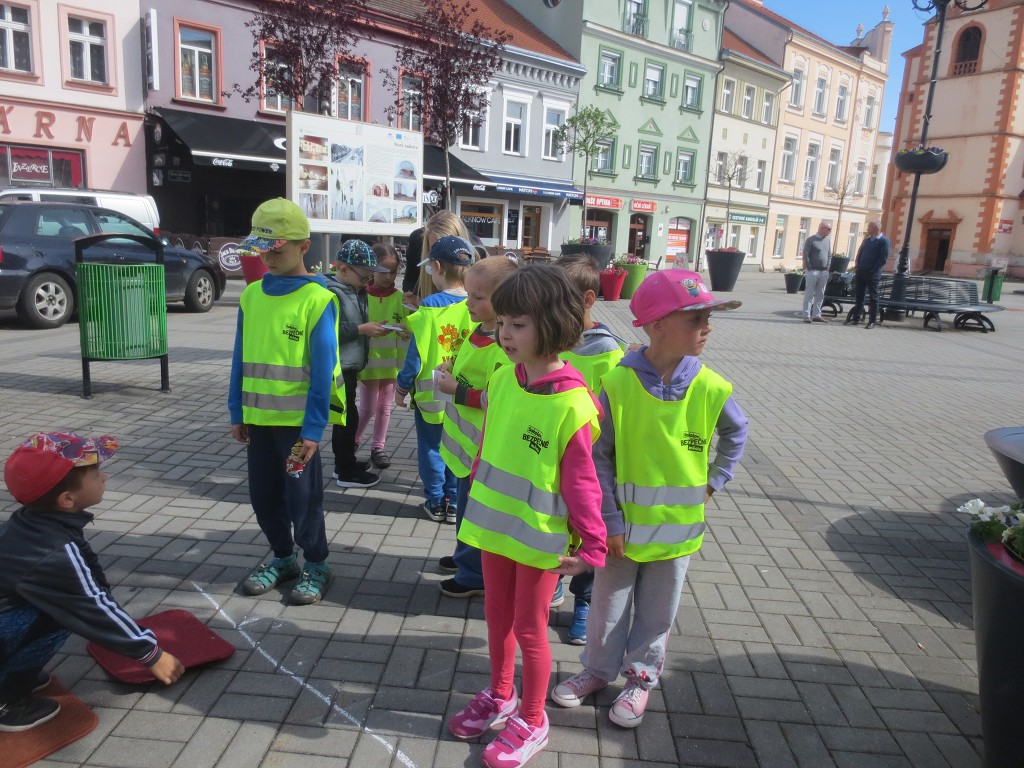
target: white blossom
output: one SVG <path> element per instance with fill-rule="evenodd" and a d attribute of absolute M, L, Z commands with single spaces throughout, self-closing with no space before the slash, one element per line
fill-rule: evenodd
<path fill-rule="evenodd" d="M 974 515 L 979 514 L 985 507 L 984 503 L 979 499 L 972 499 L 961 506 L 956 510 L 959 512 Z"/>

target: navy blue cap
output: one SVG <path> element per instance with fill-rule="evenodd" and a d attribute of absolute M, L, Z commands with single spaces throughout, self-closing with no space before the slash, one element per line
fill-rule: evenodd
<path fill-rule="evenodd" d="M 458 236 L 446 236 L 437 240 L 430 249 L 427 259 L 423 260 L 420 265 L 435 260 L 454 264 L 460 266 L 470 266 L 475 262 L 476 250 L 466 239 Z"/>

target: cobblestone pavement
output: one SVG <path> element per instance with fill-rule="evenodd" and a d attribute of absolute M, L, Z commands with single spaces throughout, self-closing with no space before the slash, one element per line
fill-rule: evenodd
<path fill-rule="evenodd" d="M 1007 284 L 995 334 L 921 330 L 919 319 L 864 329 L 799 323 L 800 296 L 786 295 L 779 274 L 743 274 L 733 295 L 746 303 L 739 312 L 717 314 L 705 361 L 735 383 L 736 396 L 751 417 L 752 433 L 740 473 L 708 509 L 710 533 L 691 567 L 666 670 L 641 729 L 627 732 L 606 719 L 614 689 L 574 711 L 550 705 L 551 741 L 530 768 L 649 766 L 967 768 L 980 765 L 981 742 L 964 522 L 954 508 L 971 497 L 1005 503 L 1011 492 L 981 439 L 986 429 L 1024 422 L 1020 393 L 1024 343 L 1024 297 Z M 188 608 L 238 648 L 228 661 L 187 675 L 173 687 L 113 684 L 73 638 L 55 662 L 56 675 L 100 715 L 97 730 L 42 763 L 51 766 L 279 766 L 477 766 L 483 745 L 457 743 L 446 736 L 445 720 L 488 682 L 482 599 L 450 599 L 439 594 L 436 559 L 453 550 L 453 527 L 430 522 L 420 512 L 411 414 L 395 413 L 389 443 L 395 462 L 378 487 L 357 493 L 328 486 L 326 508 L 336 578 L 322 605 L 289 607 L 277 591 L 256 599 L 239 595 L 236 583 L 268 552 L 248 505 L 243 447 L 230 440 L 224 402 L 239 285 L 233 282 L 226 297 L 206 316 L 173 309 L 169 315 L 172 393 L 161 395 L 156 361 L 93 364 L 94 399 L 82 400 L 77 324 L 50 332 L 23 329 L 7 314 L 0 318 L 0 447 L 4 456 L 31 432 L 56 428 L 118 435 L 123 442 L 91 535 L 118 597 L 137 617 L 172 607 Z M 558 680 L 578 671 L 578 648 L 563 643 L 573 608 L 569 599 L 552 617 L 550 632 Z M 598 303 L 595 314 L 633 341 L 627 302 Z M 10 496 L 0 490 L 0 519 L 15 509 Z"/>

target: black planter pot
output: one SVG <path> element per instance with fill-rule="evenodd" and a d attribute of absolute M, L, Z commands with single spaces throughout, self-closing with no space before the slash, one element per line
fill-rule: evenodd
<path fill-rule="evenodd" d="M 586 253 L 592 256 L 598 263 L 599 269 L 603 269 L 608 266 L 612 256 L 614 248 L 612 245 L 604 244 L 564 244 L 560 246 L 560 253 L 563 255 L 581 253 Z"/>
<path fill-rule="evenodd" d="M 791 273 L 785 273 L 784 276 L 786 291 L 789 294 L 796 294 L 800 289 L 804 279 L 803 274 Z"/>
<path fill-rule="evenodd" d="M 942 169 L 948 161 L 949 153 L 944 151 L 936 152 L 925 151 L 920 153 L 914 152 L 909 152 L 902 154 L 897 153 L 894 157 L 894 163 L 899 170 L 907 173 L 924 174 L 936 173 Z"/>
<path fill-rule="evenodd" d="M 1004 475 L 1018 497 L 1024 499 L 1024 427 L 1007 427 L 987 431 L 984 436 L 986 443 L 995 456 Z"/>
<path fill-rule="evenodd" d="M 968 542 L 971 570 L 971 583 L 984 751 L 983 768 L 1017 768 L 1021 763 L 1020 725 L 1024 720 L 1024 666 L 1020 662 L 1021 643 L 1024 638 L 1024 610 L 1019 609 L 1024 602 L 1024 567 L 1012 560 L 1001 544 L 991 547 L 976 536 L 968 534 Z"/>
<path fill-rule="evenodd" d="M 708 250 L 706 252 L 710 282 L 712 291 L 723 292 L 731 292 L 734 288 L 745 257 L 745 252 L 736 251 Z"/>
<path fill-rule="evenodd" d="M 848 269 L 850 257 L 842 256 L 832 256 L 830 260 L 829 272 L 846 272 Z"/>

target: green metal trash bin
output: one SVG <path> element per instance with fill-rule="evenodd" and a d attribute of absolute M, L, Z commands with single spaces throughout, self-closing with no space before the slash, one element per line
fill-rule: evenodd
<path fill-rule="evenodd" d="M 125 360 L 154 358 L 167 353 L 167 321 L 164 272 L 163 264 L 143 265 L 118 265 L 98 263 L 81 263 L 77 268 L 80 332 L 82 355 L 91 360 Z"/>
<path fill-rule="evenodd" d="M 982 297 L 984 301 L 990 302 L 1000 300 L 1001 296 L 1001 292 L 1005 276 L 997 273 L 995 270 L 991 270 L 985 275 L 982 292 Z"/>
<path fill-rule="evenodd" d="M 126 233 L 101 233 L 75 239 L 76 275 L 78 294 L 80 339 L 83 375 L 83 398 L 91 397 L 90 363 L 94 361 L 129 360 L 159 358 L 161 367 L 161 391 L 169 392 L 167 315 L 163 247 L 159 240 Z M 155 264 L 116 264 L 85 261 L 84 251 L 95 244 L 117 238 L 131 239 L 154 250 Z"/>

